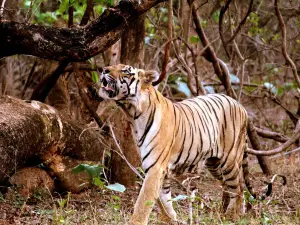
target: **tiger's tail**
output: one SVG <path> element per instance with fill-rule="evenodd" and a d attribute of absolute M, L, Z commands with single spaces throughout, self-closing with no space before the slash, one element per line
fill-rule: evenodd
<path fill-rule="evenodd" d="M 249 174 L 248 157 L 247 153 L 245 152 L 244 152 L 242 164 L 243 173 L 244 177 L 244 181 L 247 188 L 251 195 L 256 199 L 257 197 L 256 191 L 255 193 L 251 184 L 250 185 Z"/>
<path fill-rule="evenodd" d="M 285 185 L 286 185 L 287 181 L 285 176 L 277 174 L 273 175 L 273 176 L 270 182 L 267 183 L 267 192 L 258 198 L 257 194 L 253 189 L 253 188 L 250 183 L 249 176 L 249 169 L 247 157 L 248 157 L 247 153 L 245 150 L 243 157 L 242 165 L 244 177 L 245 184 L 248 190 L 252 196 L 256 199 L 263 200 L 268 196 L 270 196 L 272 192 L 273 182 L 275 181 L 276 177 L 281 177 L 283 181 L 282 184 Z M 246 143 L 246 147 L 247 149 L 247 145 Z"/>

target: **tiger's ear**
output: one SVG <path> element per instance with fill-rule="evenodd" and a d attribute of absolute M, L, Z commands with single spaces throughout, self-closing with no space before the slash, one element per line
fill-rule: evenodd
<path fill-rule="evenodd" d="M 150 84 L 155 81 L 159 78 L 159 73 L 156 71 L 151 70 L 147 71 L 143 70 L 139 70 L 138 75 L 140 79 L 143 84 Z"/>

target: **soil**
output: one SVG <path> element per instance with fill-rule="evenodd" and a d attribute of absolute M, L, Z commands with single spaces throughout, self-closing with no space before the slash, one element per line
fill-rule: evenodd
<path fill-rule="evenodd" d="M 80 194 L 61 193 L 46 197 L 37 195 L 29 199 L 18 198 L 18 194 L 16 193 L 16 198 L 12 200 L 5 199 L 5 193 L 0 200 L 0 225 L 5 224 L 127 224 L 139 191 L 139 184 L 137 187 L 128 189 L 123 193 L 117 193 L 104 188 L 102 189 L 92 188 Z M 287 185 L 283 186 L 280 177 L 274 183 L 272 195 L 263 201 L 259 201 L 249 200 L 252 206 L 251 210 L 241 217 L 237 224 L 300 224 L 300 167 L 298 166 L 300 161 L 300 154 L 289 156 L 287 157 L 278 157 L 272 160 L 271 164 L 274 174 L 284 174 L 287 178 Z M 223 216 L 220 212 L 221 188 L 220 184 L 207 173 L 203 173 L 200 177 L 200 182 L 197 182 L 198 191 L 196 196 L 198 196 L 193 204 L 193 211 L 195 219 L 194 224 L 233 224 L 224 220 Z M 251 179 L 253 187 L 260 193 L 266 192 L 262 187 L 266 186 L 264 182 L 268 181 L 272 178 L 264 176 L 260 170 L 258 164 L 253 160 L 250 164 Z M 181 200 L 174 203 L 180 222 L 176 224 L 187 224 L 189 208 L 188 200 Z M 164 224 L 159 221 L 159 210 L 156 205 L 150 217 L 150 224 Z M 178 185 L 174 183 L 173 190 L 173 196 L 187 193 Z"/>

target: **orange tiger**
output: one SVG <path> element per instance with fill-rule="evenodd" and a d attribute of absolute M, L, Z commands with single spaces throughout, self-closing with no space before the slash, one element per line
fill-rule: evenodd
<path fill-rule="evenodd" d="M 139 148 L 142 161 L 142 166 L 145 172 L 145 178 L 131 217 L 130 224 L 147 224 L 153 205 L 146 203 L 155 202 L 159 197 L 168 215 L 176 221 L 176 213 L 172 206 L 171 196 L 170 177 L 186 173 L 200 173 L 200 166 L 204 164 L 213 176 L 222 182 L 223 190 L 223 209 L 226 214 L 236 215 L 240 209 L 241 199 L 241 174 L 243 174 L 246 186 L 251 194 L 255 196 L 249 182 L 247 156 L 245 152 L 248 116 L 246 110 L 235 100 L 223 94 L 210 94 L 174 103 L 165 97 L 151 85 L 158 77 L 157 72 L 143 70 L 120 64 L 118 65 L 105 67 L 100 77 L 100 86 L 97 90 L 98 95 L 104 99 L 112 99 L 121 107 L 131 121 L 133 133 L 136 139 L 136 143 Z"/>

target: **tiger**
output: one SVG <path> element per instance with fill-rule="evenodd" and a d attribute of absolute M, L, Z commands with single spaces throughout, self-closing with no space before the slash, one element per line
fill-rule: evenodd
<path fill-rule="evenodd" d="M 211 174 L 222 183 L 223 191 L 222 203 L 224 214 L 234 216 L 240 213 L 241 203 L 241 184 L 243 179 L 250 194 L 256 196 L 249 181 L 248 165 L 246 149 L 248 116 L 244 107 L 232 98 L 223 94 L 209 94 L 177 102 L 173 102 L 161 94 L 152 84 L 159 76 L 156 71 L 149 71 L 122 64 L 104 67 L 97 85 L 97 93 L 100 98 L 113 100 L 125 112 L 131 124 L 133 135 L 138 146 L 145 177 L 130 220 L 130 224 L 147 224 L 153 205 L 158 198 L 162 204 L 167 216 L 176 221 L 178 216 L 172 206 L 171 187 L 171 178 L 187 173 L 199 174 L 203 170 L 202 165 L 204 164 Z"/>

